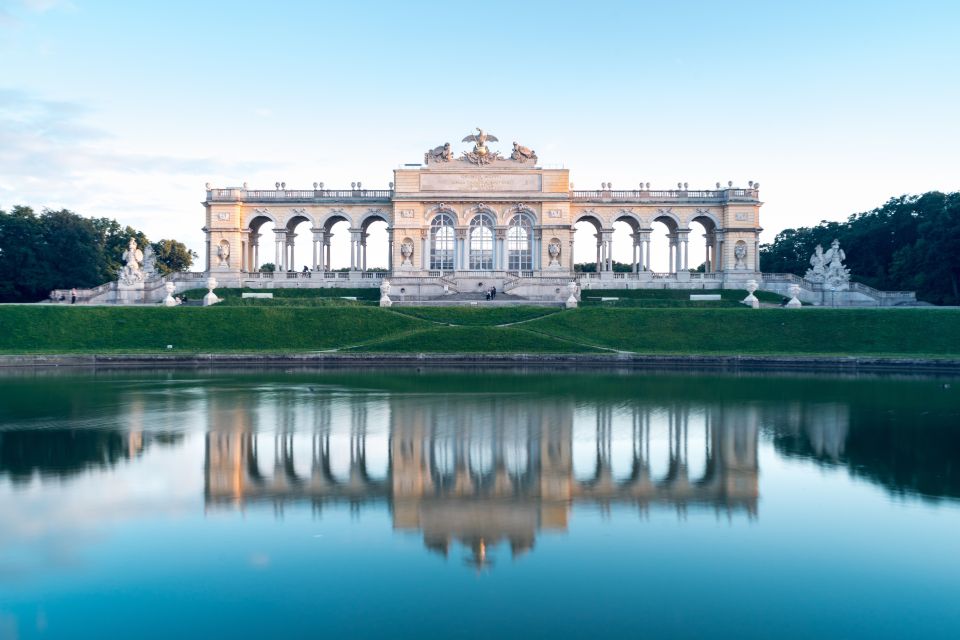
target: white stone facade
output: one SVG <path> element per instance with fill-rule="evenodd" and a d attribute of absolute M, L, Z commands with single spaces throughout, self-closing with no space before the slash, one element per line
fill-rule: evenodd
<path fill-rule="evenodd" d="M 365 190 L 356 185 L 351 190 L 329 190 L 318 184 L 309 190 L 226 188 L 208 188 L 205 197 L 206 269 L 226 286 L 375 286 L 384 273 L 367 272 L 367 232 L 372 221 L 385 221 L 388 229 L 388 275 L 395 286 L 415 283 L 424 295 L 446 289 L 469 290 L 483 283 L 516 289 L 519 295 L 554 297 L 556 286 L 576 277 L 591 288 L 681 287 L 718 288 L 759 278 L 760 201 L 757 186 L 691 190 L 680 184 L 676 190 L 651 190 L 647 184 L 633 190 L 573 190 L 568 169 L 545 169 L 535 165 L 536 156 L 505 159 L 492 151 L 481 164 L 472 153 L 456 159 L 439 147 L 428 155 L 426 164 L 397 168 L 390 190 Z M 595 226 L 596 274 L 573 274 L 574 226 L 584 220 Z M 342 220 L 350 223 L 350 273 L 332 273 L 329 268 L 331 227 Z M 633 246 L 632 273 L 613 273 L 613 223 L 620 221 L 630 224 Z M 668 273 L 652 272 L 650 250 L 654 221 L 668 227 L 670 266 Z M 307 228 L 313 243 L 311 274 L 292 272 L 293 238 Z M 706 244 L 706 273 L 690 273 L 689 242 Z M 277 265 L 276 274 L 257 274 L 255 266 L 270 261 Z M 707 233 L 691 239 L 691 223 L 700 222 Z M 274 225 L 273 238 L 264 237 L 260 230 L 268 221 Z"/>

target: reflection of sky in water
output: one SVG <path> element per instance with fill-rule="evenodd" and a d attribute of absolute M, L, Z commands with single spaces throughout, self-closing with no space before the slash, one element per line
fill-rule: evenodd
<path fill-rule="evenodd" d="M 0 472 L 0 637 L 168 637 L 179 631 L 188 635 L 539 636 L 650 635 L 770 637 L 956 637 L 960 624 L 955 598 L 960 586 L 956 535 L 960 522 L 954 475 L 943 468 L 941 496 L 894 485 L 904 460 L 931 460 L 929 441 L 916 440 L 917 451 L 862 452 L 863 442 L 885 442 L 926 414 L 929 429 L 942 429 L 957 412 L 956 394 L 945 398 L 907 381 L 895 398 L 886 386 L 849 388 L 850 402 L 838 401 L 819 387 L 800 388 L 791 398 L 767 397 L 748 380 L 739 383 L 749 400 L 626 389 L 618 397 L 591 399 L 589 383 L 577 394 L 350 392 L 346 387 L 250 385 L 237 377 L 223 382 L 119 387 L 84 405 L 75 401 L 65 413 L 0 414 L 0 451 L 21 435 L 65 426 L 119 430 L 127 447 L 111 465 L 94 462 L 63 476 L 50 468 L 27 479 Z M 362 453 L 371 493 L 312 501 L 303 486 L 255 484 L 243 457 L 218 459 L 211 446 L 233 453 L 255 448 L 257 468 L 268 479 L 278 471 L 308 486 L 319 459 L 328 460 L 329 479 L 343 488 L 351 483 L 351 458 Z M 614 487 L 654 487 L 646 499 L 601 498 L 604 471 Z M 680 500 L 661 488 L 677 477 L 678 459 L 694 500 Z M 718 476 L 731 484 L 720 492 L 703 488 Z"/>

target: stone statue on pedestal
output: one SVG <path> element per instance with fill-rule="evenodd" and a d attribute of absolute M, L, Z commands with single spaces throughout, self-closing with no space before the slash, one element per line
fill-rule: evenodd
<path fill-rule="evenodd" d="M 125 263 L 120 272 L 119 277 L 120 283 L 124 285 L 131 285 L 139 283 L 144 280 L 144 274 L 141 268 L 141 264 L 144 259 L 143 252 L 137 248 L 136 240 L 130 237 L 128 248 L 121 256 Z"/>
<path fill-rule="evenodd" d="M 850 271 L 842 264 L 846 257 L 844 251 L 840 248 L 838 240 L 834 239 L 831 244 L 831 248 L 824 252 L 821 245 L 817 245 L 814 253 L 810 260 L 811 267 L 805 275 L 805 279 L 811 282 L 822 284 L 827 288 L 836 291 L 849 289 Z"/>
<path fill-rule="evenodd" d="M 379 307 L 392 307 L 392 301 L 389 296 L 392 287 L 390 283 L 387 279 L 384 279 L 380 286 L 381 297 L 379 303 Z"/>

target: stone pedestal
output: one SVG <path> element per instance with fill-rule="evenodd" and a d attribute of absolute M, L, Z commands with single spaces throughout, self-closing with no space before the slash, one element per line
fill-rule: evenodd
<path fill-rule="evenodd" d="M 118 283 L 116 290 L 116 304 L 141 304 L 144 299 L 144 284 L 142 281 L 136 283 L 128 284 Z"/>
<path fill-rule="evenodd" d="M 171 282 L 167 282 L 164 286 L 164 288 L 167 294 L 163 301 L 164 306 L 169 307 L 176 306 L 178 303 L 174 298 L 172 294 L 175 290 L 175 284 Z"/>
<path fill-rule="evenodd" d="M 759 301 L 754 294 L 758 287 L 758 284 L 756 280 L 751 279 L 744 284 L 749 294 L 741 302 L 755 309 L 759 309 Z"/>
<path fill-rule="evenodd" d="M 800 291 L 799 285 L 793 284 L 788 289 L 791 298 L 786 305 L 787 308 L 799 308 L 802 306 L 801 302 L 798 298 Z"/>

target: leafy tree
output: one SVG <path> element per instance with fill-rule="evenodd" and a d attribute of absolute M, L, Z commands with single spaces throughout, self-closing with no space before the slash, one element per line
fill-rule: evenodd
<path fill-rule="evenodd" d="M 48 270 L 49 266 L 41 255 L 42 222 L 30 207 L 16 206 L 9 214 L 0 210 L 0 301 L 9 302 L 30 301 L 40 299 L 47 293 L 44 289 L 45 283 L 49 279 Z"/>
<path fill-rule="evenodd" d="M 121 258 L 132 236 L 140 247 L 146 247 L 149 241 L 142 232 L 107 218 L 86 218 L 67 210 L 46 210 L 38 215 L 30 207 L 16 206 L 8 213 L 0 210 L 0 302 L 29 302 L 44 299 L 52 289 L 71 288 L 88 288 L 116 279 L 123 262 Z M 158 267 L 172 271 L 189 268 L 195 255 L 175 240 L 164 240 L 157 244 L 164 247 L 166 261 L 158 255 Z"/>
<path fill-rule="evenodd" d="M 833 239 L 838 239 L 848 255 L 847 265 L 851 270 L 853 279 L 878 288 L 891 290 L 916 290 L 921 299 L 944 304 L 960 304 L 960 193 L 931 192 L 918 196 L 900 196 L 871 211 L 852 215 L 844 222 L 823 222 L 815 227 L 783 230 L 772 243 L 761 247 L 761 270 L 765 272 L 784 272 L 803 275 L 809 266 L 809 258 L 818 243 L 826 248 Z"/>
<path fill-rule="evenodd" d="M 276 265 L 273 263 L 265 263 L 261 265 L 260 270 L 262 272 L 267 272 L 272 273 L 276 271 Z"/>
<path fill-rule="evenodd" d="M 175 240 L 169 239 L 164 239 L 152 244 L 152 247 L 156 257 L 157 267 L 161 274 L 165 275 L 170 273 L 188 271 L 192 265 L 194 260 L 198 257 L 196 253 L 188 249 L 185 244 Z"/>

